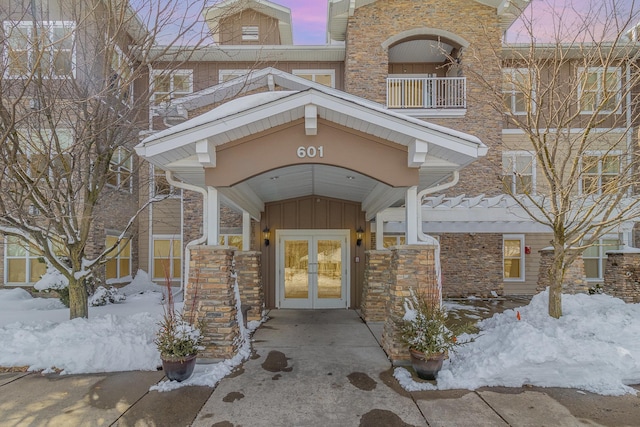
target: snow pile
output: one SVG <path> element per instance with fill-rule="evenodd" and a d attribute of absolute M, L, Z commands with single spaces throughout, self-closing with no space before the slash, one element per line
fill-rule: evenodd
<path fill-rule="evenodd" d="M 148 291 L 155 292 L 166 293 L 166 285 L 164 284 L 161 285 L 157 284 L 150 279 L 148 273 L 143 270 L 138 270 L 133 280 L 127 285 L 119 289 L 121 293 L 127 296 L 135 294 L 143 293 Z"/>
<path fill-rule="evenodd" d="M 563 315 L 559 320 L 548 316 L 548 292 L 535 295 L 528 306 L 507 310 L 479 323 L 480 331 L 477 335 L 460 337 L 461 342 L 473 338 L 473 342 L 457 347 L 438 375 L 437 385 L 412 381 L 407 371 L 401 368 L 396 369 L 395 376 L 407 390 L 430 389 L 474 389 L 485 386 L 519 387 L 526 384 L 544 387 L 562 387 L 575 388 L 606 395 L 636 394 L 636 390 L 627 385 L 640 383 L 640 304 L 626 304 L 621 300 L 605 295 L 563 295 Z"/>

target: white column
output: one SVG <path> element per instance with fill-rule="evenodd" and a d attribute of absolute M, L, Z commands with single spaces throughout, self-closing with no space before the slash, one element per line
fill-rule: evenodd
<path fill-rule="evenodd" d="M 219 195 L 217 189 L 207 185 L 207 211 L 208 217 L 206 234 L 207 232 L 207 245 L 219 245 L 219 231 L 220 209 Z"/>
<path fill-rule="evenodd" d="M 242 212 L 243 216 L 242 223 L 243 247 L 243 251 L 250 251 L 251 231 L 251 217 L 248 212 L 243 210 Z"/>
<path fill-rule="evenodd" d="M 384 235 L 384 220 L 381 214 L 377 213 L 376 216 L 376 250 L 383 250 L 384 248 L 384 243 L 383 239 Z"/>
<path fill-rule="evenodd" d="M 406 192 L 405 202 L 406 240 L 406 244 L 418 244 L 418 215 L 417 190 L 417 186 L 413 186 L 408 188 Z"/>

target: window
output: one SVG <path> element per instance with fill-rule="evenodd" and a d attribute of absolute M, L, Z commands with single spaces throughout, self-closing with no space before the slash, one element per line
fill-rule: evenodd
<path fill-rule="evenodd" d="M 592 113 L 600 108 L 602 113 L 610 113 L 619 109 L 618 104 L 620 100 L 621 92 L 621 73 L 619 68 L 579 68 L 579 93 L 580 111 L 583 113 Z"/>
<path fill-rule="evenodd" d="M 152 175 L 153 179 L 152 186 L 152 197 L 176 197 L 180 195 L 179 191 L 177 191 L 173 186 L 169 184 L 166 178 L 165 170 L 158 167 L 152 165 Z"/>
<path fill-rule="evenodd" d="M 258 26 L 243 26 L 242 29 L 242 40 L 245 41 L 254 41 L 259 40 L 259 30 Z"/>
<path fill-rule="evenodd" d="M 535 191 L 535 158 L 531 153 L 524 151 L 514 151 L 512 152 L 504 152 L 502 155 L 502 161 L 503 189 L 506 194 L 533 194 Z"/>
<path fill-rule="evenodd" d="M 605 252 L 620 249 L 621 244 L 620 239 L 614 238 L 604 238 L 598 240 L 594 245 L 585 249 L 582 255 L 583 256 L 585 275 L 588 280 L 602 280 L 604 276 L 604 268 L 606 264 L 607 256 Z"/>
<path fill-rule="evenodd" d="M 114 46 L 111 56 L 110 67 L 110 75 L 109 88 L 114 90 L 119 99 L 128 104 L 131 104 L 133 100 L 133 87 L 132 72 L 133 66 L 121 49 L 116 46 Z"/>
<path fill-rule="evenodd" d="M 617 182 L 621 167 L 621 153 L 613 152 L 600 155 L 596 153 L 587 154 L 581 157 L 581 169 L 582 173 L 581 177 L 580 188 L 581 194 L 594 195 L 600 195 L 617 191 Z"/>
<path fill-rule="evenodd" d="M 395 246 L 404 245 L 406 241 L 405 236 L 403 235 L 384 235 L 383 238 L 383 247 L 385 248 L 389 248 Z"/>
<path fill-rule="evenodd" d="M 335 70 L 293 70 L 292 74 L 306 79 L 314 82 L 322 84 L 329 87 L 335 87 Z"/>
<path fill-rule="evenodd" d="M 5 77 L 23 77 L 34 71 L 37 66 L 43 77 L 50 78 L 62 78 L 74 76 L 75 70 L 74 36 L 75 22 L 56 22 L 29 22 L 5 22 L 4 25 L 7 43 L 4 53 L 6 66 Z"/>
<path fill-rule="evenodd" d="M 105 268 L 105 279 L 115 279 L 130 276 L 131 272 L 131 250 L 130 239 L 126 237 L 123 237 L 115 248 L 107 254 L 107 260 Z M 116 244 L 118 237 L 108 235 L 106 238 L 106 249 Z"/>
<path fill-rule="evenodd" d="M 251 70 L 241 69 L 230 69 L 226 70 L 219 70 L 219 83 L 221 83 L 234 79 L 238 77 L 245 76 L 250 73 Z"/>
<path fill-rule="evenodd" d="M 503 95 L 506 108 L 506 111 L 516 115 L 525 115 L 529 110 L 533 111 L 535 106 L 534 100 L 535 92 L 535 88 L 534 73 L 530 70 L 526 68 L 508 68 L 503 70 Z"/>
<path fill-rule="evenodd" d="M 241 252 L 243 249 L 243 236 L 234 234 L 221 234 L 219 238 L 219 245 L 224 246 L 232 246 L 237 247 Z"/>
<path fill-rule="evenodd" d="M 153 279 L 176 279 L 181 277 L 182 267 L 181 261 L 182 247 L 181 239 L 170 236 L 153 236 L 153 264 L 152 268 L 153 274 Z"/>
<path fill-rule="evenodd" d="M 107 185 L 124 191 L 131 192 L 132 188 L 131 176 L 132 170 L 132 155 L 128 150 L 122 147 L 118 147 L 111 158 L 109 174 L 107 178 Z"/>
<path fill-rule="evenodd" d="M 73 145 L 73 135 L 70 129 L 59 128 L 54 131 L 47 129 L 18 129 L 18 135 L 22 152 L 18 157 L 18 162 L 23 164 L 29 176 L 35 179 L 46 174 L 50 177 L 65 178 L 71 171 L 70 166 L 65 167 L 64 161 L 71 162 L 71 157 L 70 152 Z"/>
<path fill-rule="evenodd" d="M 40 252 L 32 245 L 17 237 L 11 236 L 5 236 L 5 283 L 20 284 L 33 283 L 39 280 L 46 271 L 46 263 L 42 260 Z"/>
<path fill-rule="evenodd" d="M 174 99 L 178 99 L 187 95 L 193 92 L 193 70 L 176 70 L 172 71 L 164 70 L 155 70 L 153 73 L 153 93 L 152 95 L 153 101 L 156 105 L 164 102 L 168 102 Z"/>
<path fill-rule="evenodd" d="M 524 281 L 524 236 L 520 235 L 503 235 L 503 277 L 505 281 Z"/>

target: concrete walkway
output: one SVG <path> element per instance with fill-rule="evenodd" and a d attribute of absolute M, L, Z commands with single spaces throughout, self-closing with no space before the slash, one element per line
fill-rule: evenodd
<path fill-rule="evenodd" d="M 508 388 L 487 388 L 476 391 L 461 390 L 407 393 L 399 387 L 392 375 L 392 369 L 376 339 L 381 331 L 381 324 L 365 325 L 354 311 L 342 310 L 297 311 L 293 310 L 274 310 L 269 313 L 270 320 L 259 328 L 254 335 L 254 356 L 233 375 L 222 380 L 215 390 L 207 387 L 186 387 L 166 393 L 149 392 L 149 387 L 164 379 L 162 372 L 129 372 L 65 376 L 30 373 L 0 373 L 0 426 L 140 426 L 221 426 L 508 426 L 640 426 L 640 396 L 605 397 L 570 389 Z"/>

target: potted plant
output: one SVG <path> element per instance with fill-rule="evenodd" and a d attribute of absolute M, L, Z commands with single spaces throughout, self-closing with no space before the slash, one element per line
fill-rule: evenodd
<path fill-rule="evenodd" d="M 157 333 L 155 341 L 161 357 L 163 369 L 168 379 L 180 382 L 186 380 L 192 375 L 195 365 L 198 351 L 203 349 L 202 344 L 201 322 L 195 322 L 195 311 L 193 306 L 187 315 L 175 311 L 174 302 L 170 282 L 167 282 L 167 304 L 163 318 L 159 323 L 160 328 Z"/>
<path fill-rule="evenodd" d="M 420 379 L 435 380 L 438 372 L 441 368 L 444 360 L 448 357 L 448 352 L 458 344 L 455 334 L 447 326 L 447 310 L 442 306 L 439 289 L 429 288 L 423 292 L 416 293 L 410 288 L 410 297 L 406 299 L 404 304 L 405 314 L 400 325 L 400 337 L 402 341 L 409 349 L 412 365 Z"/>

